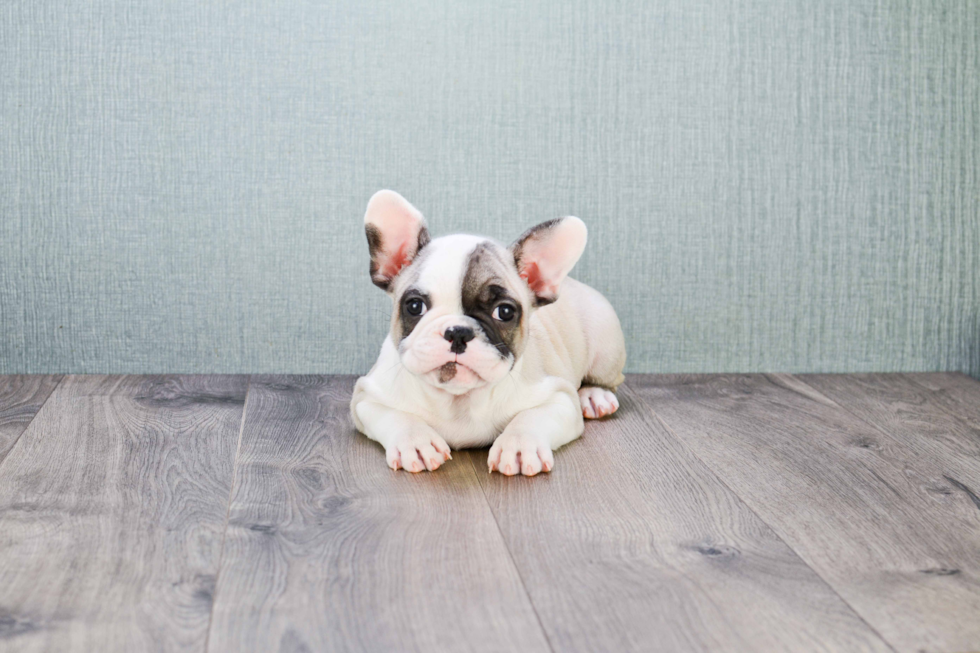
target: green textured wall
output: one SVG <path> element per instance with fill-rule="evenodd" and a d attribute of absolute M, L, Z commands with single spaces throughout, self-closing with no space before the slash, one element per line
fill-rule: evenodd
<path fill-rule="evenodd" d="M 380 186 L 398 189 L 427 213 L 434 234 L 466 229 L 508 239 L 533 223 L 572 212 L 590 224 L 591 242 L 574 275 L 606 292 L 623 318 L 632 371 L 756 371 L 965 370 L 980 376 L 980 2 L 767 1 L 441 2 L 382 3 L 5 0 L 0 15 L 0 372 L 355 372 L 370 367 L 387 325 L 387 299 L 369 283 L 361 219 L 366 199 Z"/>

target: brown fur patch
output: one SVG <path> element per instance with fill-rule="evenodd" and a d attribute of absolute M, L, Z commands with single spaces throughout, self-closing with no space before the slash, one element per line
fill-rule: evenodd
<path fill-rule="evenodd" d="M 456 362 L 448 362 L 439 369 L 439 379 L 440 383 L 446 383 L 455 377 L 457 370 Z"/>
<path fill-rule="evenodd" d="M 502 256 L 507 251 L 488 241 L 477 246 L 470 255 L 462 285 L 461 296 L 464 313 L 478 322 L 487 342 L 497 350 L 502 359 L 512 356 L 516 359 L 523 350 L 522 325 L 524 319 L 524 310 L 519 299 L 511 295 L 505 288 L 506 267 L 510 265 Z M 496 321 L 492 316 L 495 307 L 502 302 L 510 303 L 517 309 L 515 319 L 509 322 Z"/>

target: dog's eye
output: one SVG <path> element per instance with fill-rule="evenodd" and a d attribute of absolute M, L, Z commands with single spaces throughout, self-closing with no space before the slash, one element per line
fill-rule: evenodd
<path fill-rule="evenodd" d="M 504 322 L 508 322 L 514 319 L 516 312 L 515 307 L 509 304 L 501 304 L 494 309 L 492 316 L 496 320 Z"/>
<path fill-rule="evenodd" d="M 415 297 L 405 300 L 405 311 L 411 316 L 417 317 L 423 315 L 427 309 L 425 302 L 422 299 Z"/>

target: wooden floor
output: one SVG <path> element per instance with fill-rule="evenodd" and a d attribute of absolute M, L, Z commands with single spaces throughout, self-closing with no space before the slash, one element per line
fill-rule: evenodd
<path fill-rule="evenodd" d="M 587 424 L 584 436 L 557 452 L 554 472 L 530 478 L 486 474 L 486 451 L 460 452 L 438 472 L 414 475 L 387 469 L 381 447 L 354 432 L 347 412 L 353 377 L 239 376 L 97 377 L 0 377 L 0 651 L 645 651 L 980 651 L 980 382 L 958 374 L 840 376 L 631 376 L 620 392 L 621 410 L 611 418 Z"/>

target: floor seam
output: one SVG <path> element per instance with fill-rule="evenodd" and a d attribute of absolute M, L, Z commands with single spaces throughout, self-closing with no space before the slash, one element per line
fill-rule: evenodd
<path fill-rule="evenodd" d="M 246 391 L 233 466 L 231 487 L 228 499 L 217 566 L 214 583 L 214 588 L 206 633 L 204 651 L 209 651 L 210 641 L 210 636 L 213 624 L 214 611 L 217 603 L 217 589 L 223 565 L 223 561 L 231 508 L 237 486 L 239 460 L 246 416 L 250 393 L 252 378 L 250 374 L 247 378 Z"/>
<path fill-rule="evenodd" d="M 502 543 L 510 561 L 521 584 L 523 590 L 541 631 L 549 650 L 554 653 L 555 649 L 550 639 L 535 605 L 526 583 L 507 542 L 495 512 L 490 504 L 485 487 L 477 478 L 481 471 L 475 466 L 473 453 L 469 453 L 470 466 L 474 474 L 474 478 L 479 486 L 484 497 L 485 503 L 493 519 Z"/>
<path fill-rule="evenodd" d="M 772 532 L 773 536 L 785 545 L 826 587 L 846 605 L 859 620 L 863 623 L 891 650 L 897 652 L 896 647 L 880 633 L 878 629 L 868 622 L 862 614 L 825 578 L 777 531 L 775 527 L 762 517 L 748 501 L 737 492 L 720 476 L 718 472 L 685 443 L 683 439 L 671 428 L 664 418 L 651 407 L 647 405 L 645 399 L 629 385 L 628 379 L 624 385 L 636 404 L 641 406 L 643 410 L 649 411 L 653 416 L 676 441 L 692 456 L 701 463 L 712 476 L 735 497 Z"/>
<path fill-rule="evenodd" d="M 50 399 L 55 393 L 63 382 L 69 375 L 63 374 L 54 387 L 25 426 L 23 430 L 19 433 L 9 448 L 0 459 L 0 468 L 3 464 L 7 460 L 18 444 L 24 435 Z"/>

